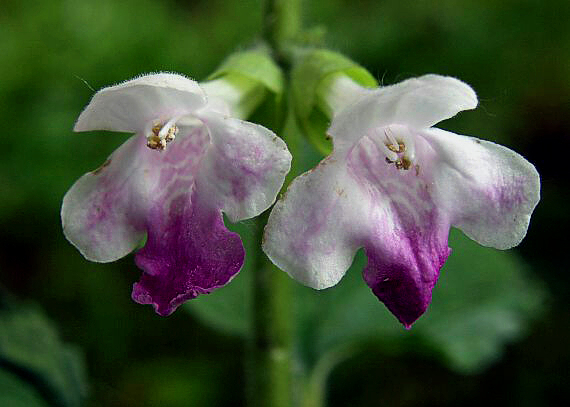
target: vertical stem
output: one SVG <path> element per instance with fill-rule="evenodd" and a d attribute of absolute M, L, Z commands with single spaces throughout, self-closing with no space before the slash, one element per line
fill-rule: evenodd
<path fill-rule="evenodd" d="M 292 326 L 291 283 L 289 277 L 274 266 L 261 251 L 263 230 L 268 218 L 268 211 L 256 220 L 256 242 L 259 249 L 256 260 L 252 291 L 253 303 L 253 335 L 250 343 L 249 386 L 249 406 L 262 407 L 291 407 L 293 403 L 292 374 Z M 267 0 L 265 7 L 263 31 L 264 38 L 272 49 L 278 62 L 285 71 L 288 66 L 284 50 L 287 43 L 295 37 L 300 28 L 299 8 L 300 0 Z M 275 129 L 279 134 L 283 129 Z"/>
<path fill-rule="evenodd" d="M 266 0 L 265 5 L 263 27 L 263 36 L 275 53 L 278 60 L 283 60 L 284 49 L 288 42 L 296 37 L 301 28 L 300 10 L 301 0 Z"/>
<path fill-rule="evenodd" d="M 253 313 L 254 317 L 253 324 L 252 356 L 250 391 L 250 400 L 253 406 L 266 407 L 290 407 L 292 403 L 291 334 L 291 327 L 290 282 L 288 276 L 274 267 L 261 252 L 256 263 L 255 273 L 253 281 Z M 267 214 L 259 218 L 257 230 L 258 243 L 261 244 L 263 228 L 267 220 Z"/>

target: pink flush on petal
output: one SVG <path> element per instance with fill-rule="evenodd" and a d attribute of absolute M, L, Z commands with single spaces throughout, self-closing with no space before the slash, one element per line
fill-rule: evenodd
<path fill-rule="evenodd" d="M 146 236 L 146 244 L 135 254 L 135 262 L 144 272 L 139 282 L 134 285 L 132 298 L 139 303 L 152 304 L 159 315 L 168 315 L 187 300 L 224 286 L 238 273 L 243 264 L 245 253 L 240 237 L 226 228 L 222 216 L 223 211 L 233 222 L 258 215 L 273 203 L 289 169 L 291 157 L 282 140 L 265 128 L 226 115 L 233 110 L 219 95 L 213 101 L 196 82 L 176 74 L 151 74 L 97 92 L 76 123 L 75 131 L 86 131 L 99 129 L 136 133 L 111 155 L 102 167 L 81 177 L 64 196 L 61 215 L 65 235 L 87 259 L 100 262 L 114 261 L 132 252 Z"/>
<path fill-rule="evenodd" d="M 334 142 L 334 151 L 315 168 L 294 180 L 283 199 L 274 206 L 265 231 L 264 250 L 273 262 L 300 282 L 317 289 L 331 287 L 339 281 L 350 266 L 357 250 L 363 247 L 369 260 L 362 275 L 374 293 L 408 329 L 427 309 L 441 268 L 451 252 L 447 242 L 451 225 L 483 245 L 504 249 L 517 245 L 526 234 L 531 214 L 539 199 L 540 180 L 535 168 L 522 157 L 511 150 L 493 143 L 447 132 L 430 126 L 463 110 L 476 108 L 477 98 L 471 87 L 456 79 L 434 75 L 427 75 L 397 84 L 372 90 L 361 88 L 344 76 L 335 82 L 326 101 L 334 113 L 329 132 Z"/>

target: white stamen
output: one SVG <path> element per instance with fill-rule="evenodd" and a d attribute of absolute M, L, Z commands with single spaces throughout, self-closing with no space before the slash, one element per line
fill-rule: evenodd
<path fill-rule="evenodd" d="M 180 117 L 179 116 L 171 118 L 164 126 L 163 126 L 158 134 L 158 136 L 162 139 L 166 139 L 168 135 L 173 135 L 175 134 L 171 134 L 176 127 L 175 124 Z"/>
<path fill-rule="evenodd" d="M 390 127 L 386 127 L 384 130 L 384 134 L 388 143 L 388 145 L 397 146 L 398 146 L 398 143 L 391 130 Z"/>
<path fill-rule="evenodd" d="M 405 127 L 400 130 L 402 130 L 400 134 L 401 139 L 405 144 L 407 148 L 404 156 L 411 162 L 415 162 L 415 146 L 414 137 L 413 135 L 407 127 Z"/>

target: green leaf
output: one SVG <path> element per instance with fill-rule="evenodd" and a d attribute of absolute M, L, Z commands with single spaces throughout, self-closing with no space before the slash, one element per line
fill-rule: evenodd
<path fill-rule="evenodd" d="M 434 290 L 432 303 L 426 314 L 419 319 L 410 331 L 405 330 L 397 320 L 373 294 L 360 276 L 367 261 L 362 251 L 357 254 L 353 265 L 338 285 L 319 292 L 296 283 L 292 292 L 298 341 L 297 348 L 305 366 L 310 370 L 322 360 L 338 359 L 335 355 L 340 353 L 346 356 L 367 346 L 375 346 L 388 353 L 413 352 L 428 352 L 456 371 L 473 372 L 483 369 L 500 356 L 506 344 L 515 340 L 525 333 L 530 323 L 542 309 L 545 295 L 540 285 L 529 277 L 529 270 L 513 251 L 501 251 L 480 246 L 456 230 L 451 230 L 449 243 L 453 251 L 442 271 L 440 279 Z M 208 296 L 203 296 L 188 303 L 188 308 L 205 323 L 229 333 L 247 336 L 251 325 L 249 308 L 251 301 L 249 289 L 252 271 L 248 264 L 236 279 L 227 286 Z M 238 225 L 250 253 L 257 249 L 250 244 L 247 226 Z"/>
<path fill-rule="evenodd" d="M 432 303 L 425 315 L 420 318 L 410 331 L 406 331 L 376 298 L 365 284 L 360 276 L 365 260 L 360 252 L 355 263 L 338 285 L 317 295 L 322 304 L 310 321 L 317 360 L 328 353 L 351 344 L 353 348 L 374 343 L 389 352 L 430 350 L 433 355 L 441 355 L 448 367 L 461 372 L 474 372 L 487 366 L 500 356 L 505 345 L 524 334 L 530 322 L 542 309 L 545 295 L 540 286 L 528 276 L 528 269 L 514 252 L 485 248 L 470 240 L 457 230 L 451 230 L 450 245 L 454 250 L 442 270 L 440 279 L 434 290 Z"/>
<path fill-rule="evenodd" d="M 432 304 L 427 314 L 419 320 L 414 328 L 428 341 L 431 347 L 441 352 L 447 363 L 456 370 L 464 372 L 474 372 L 482 369 L 494 361 L 501 355 L 504 345 L 523 335 L 527 330 L 530 322 L 543 310 L 546 294 L 540 285 L 530 278 L 530 271 L 525 263 L 521 261 L 514 251 L 502 251 L 483 247 L 470 240 L 458 230 L 451 230 L 450 245 L 453 251 L 442 271 L 440 279 L 434 291 Z"/>
<path fill-rule="evenodd" d="M 42 398 L 32 384 L 26 382 L 7 370 L 0 368 L 0 406 L 19 407 L 48 407 L 49 405 Z"/>
<path fill-rule="evenodd" d="M 325 398 L 326 376 L 343 360 L 372 346 L 379 348 L 385 353 L 420 352 L 441 357 L 450 368 L 463 373 L 472 373 L 484 368 L 500 356 L 505 345 L 524 334 L 530 322 L 543 307 L 544 293 L 539 285 L 528 277 L 525 265 L 513 252 L 507 252 L 481 247 L 456 230 L 451 230 L 450 245 L 454 250 L 443 269 L 429 311 L 407 332 L 372 294 L 360 276 L 366 260 L 360 250 L 353 265 L 339 284 L 333 288 L 316 293 L 305 290 L 298 303 L 298 316 L 304 340 L 300 345 L 307 373 L 304 406 L 321 406 Z"/>
<path fill-rule="evenodd" d="M 85 373 L 82 360 L 77 349 L 61 342 L 55 329 L 41 311 L 33 306 L 28 305 L 19 307 L 3 307 L 0 311 L 0 360 L 5 367 L 27 379 L 29 385 L 33 385 L 49 404 L 68 407 L 79 406 L 86 395 L 86 384 Z"/>
<path fill-rule="evenodd" d="M 340 349 L 371 341 L 385 345 L 390 340 L 401 338 L 405 332 L 399 323 L 376 298 L 363 281 L 360 271 L 364 268 L 366 261 L 364 253 L 360 249 L 353 264 L 339 284 L 326 290 L 318 291 L 303 287 L 298 287 L 297 306 L 297 318 L 300 330 L 309 339 L 309 343 L 303 343 L 307 358 L 316 361 L 330 352 L 336 352 Z"/>
<path fill-rule="evenodd" d="M 233 280 L 225 286 L 207 295 L 202 295 L 184 304 L 186 310 L 190 312 L 201 321 L 211 327 L 227 334 L 245 337 L 251 332 L 252 319 L 251 314 L 251 306 L 252 302 L 251 291 L 251 271 L 252 258 L 248 253 L 256 253 L 251 243 L 254 231 L 254 221 L 246 221 L 232 225 L 227 220 L 225 222 L 229 229 L 240 234 L 246 250 L 246 258 L 243 268 Z"/>
<path fill-rule="evenodd" d="M 215 291 L 210 294 L 201 296 L 185 304 L 185 308 L 200 320 L 206 324 L 219 331 L 228 334 L 244 337 L 250 334 L 251 318 L 250 306 L 251 302 L 250 288 L 251 284 L 251 272 L 242 270 L 228 285 Z"/>

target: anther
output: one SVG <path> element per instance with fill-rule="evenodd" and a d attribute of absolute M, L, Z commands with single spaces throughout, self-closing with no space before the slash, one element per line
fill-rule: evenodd
<path fill-rule="evenodd" d="M 404 156 L 401 160 L 402 169 L 407 170 L 411 167 L 412 163 L 408 158 Z"/>
<path fill-rule="evenodd" d="M 151 129 L 151 134 L 147 136 L 147 147 L 157 150 L 161 151 L 165 149 L 168 143 L 174 140 L 178 129 L 173 120 L 171 120 L 164 125 L 160 123 L 154 125 Z"/>
<path fill-rule="evenodd" d="M 402 142 L 398 141 L 397 146 L 394 144 L 386 144 L 387 148 L 391 151 L 392 151 L 396 153 L 402 153 L 406 151 L 406 145 Z"/>
<path fill-rule="evenodd" d="M 405 131 L 398 131 L 395 135 L 393 130 L 389 126 L 383 129 L 384 135 L 384 141 L 375 140 L 375 143 L 384 154 L 388 164 L 393 164 L 399 170 L 408 170 L 414 166 L 415 156 L 415 150 L 413 141 Z M 416 175 L 420 172 L 416 167 Z"/>

